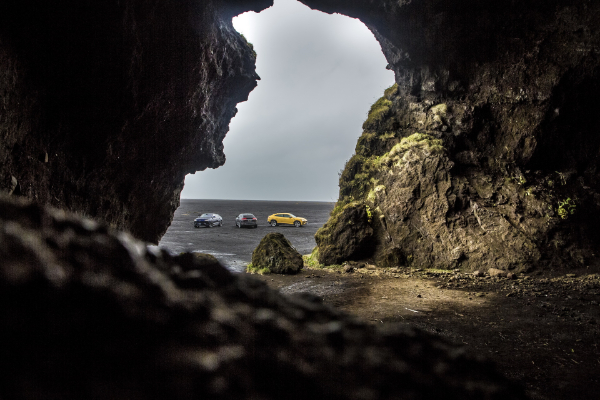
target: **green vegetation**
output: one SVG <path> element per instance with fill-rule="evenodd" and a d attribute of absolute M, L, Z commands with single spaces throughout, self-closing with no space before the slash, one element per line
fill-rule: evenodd
<path fill-rule="evenodd" d="M 271 273 L 271 270 L 267 267 L 264 268 L 254 267 L 252 263 L 250 263 L 246 268 L 246 272 L 248 273 L 255 274 L 266 275 Z"/>
<path fill-rule="evenodd" d="M 368 130 L 375 130 L 378 126 L 384 119 L 387 115 L 392 105 L 391 101 L 384 97 L 381 97 L 372 105 L 368 114 L 367 120 L 363 124 L 363 129 Z"/>
<path fill-rule="evenodd" d="M 340 192 L 338 204 L 336 208 L 340 208 L 350 203 L 357 201 L 366 201 L 370 203 L 375 203 L 377 192 L 387 190 L 384 185 L 379 184 L 382 173 L 387 171 L 393 165 L 401 166 L 402 162 L 402 157 L 407 150 L 414 149 L 419 149 L 423 150 L 430 155 L 443 153 L 445 150 L 440 139 L 436 139 L 428 134 L 415 133 L 407 137 L 402 138 L 390 151 L 381 156 L 376 156 L 366 157 L 357 153 L 349 159 L 341 173 L 339 182 Z M 338 211 L 334 210 L 333 214 Z"/>
<path fill-rule="evenodd" d="M 310 255 L 304 255 L 302 256 L 304 264 L 307 268 L 318 269 L 329 269 L 338 270 L 342 268 L 342 265 L 336 264 L 327 266 L 318 262 L 318 247 L 315 247 Z"/>
<path fill-rule="evenodd" d="M 393 104 L 391 100 L 392 97 L 397 94 L 398 90 L 398 85 L 394 84 L 389 88 L 384 91 L 384 95 L 375 102 L 371 107 L 369 111 L 368 116 L 366 120 L 363 124 L 363 129 L 366 131 L 372 131 L 376 130 L 382 123 L 387 116 Z M 392 135 L 393 138 L 393 132 Z"/>
<path fill-rule="evenodd" d="M 559 201 L 558 205 L 557 212 L 560 218 L 564 220 L 568 218 L 568 216 L 574 214 L 576 210 L 576 205 L 575 201 L 570 198 L 568 198 L 562 201 Z"/>
<path fill-rule="evenodd" d="M 402 138 L 400 142 L 393 147 L 390 151 L 379 159 L 378 162 L 383 165 L 390 166 L 394 163 L 396 165 L 400 165 L 401 156 L 407 151 L 414 148 L 422 149 L 426 151 L 430 154 L 442 154 L 445 150 L 442 143 L 442 140 L 437 139 L 427 134 L 415 133 L 407 137 Z"/>
<path fill-rule="evenodd" d="M 397 94 L 398 90 L 398 86 L 397 83 L 394 83 L 391 87 L 387 88 L 384 92 L 384 97 L 388 99 Z"/>

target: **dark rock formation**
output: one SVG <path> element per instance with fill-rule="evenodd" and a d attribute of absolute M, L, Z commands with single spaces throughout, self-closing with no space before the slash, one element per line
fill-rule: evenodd
<path fill-rule="evenodd" d="M 526 270 L 537 266 L 547 268 L 575 266 L 597 268 L 600 237 L 600 139 L 594 110 L 600 101 L 600 3 L 586 0 L 524 1 L 381 1 L 303 0 L 307 5 L 329 12 L 339 12 L 362 19 L 376 35 L 398 82 L 372 107 L 353 156 L 340 179 L 339 211 L 346 204 L 359 202 L 373 209 L 372 225 L 376 239 L 371 249 L 380 265 L 406 264 L 442 268 Z M 412 141 L 419 133 L 426 143 L 398 151 L 404 140 Z M 332 215 L 341 225 L 334 230 L 349 229 L 346 219 Z M 338 250 L 329 248 L 328 252 L 343 252 L 347 243 L 338 242 Z"/>
<path fill-rule="evenodd" d="M 139 0 L 77 1 L 6 0 L 0 6 L 0 188 L 40 202 L 75 211 L 130 231 L 137 237 L 156 242 L 166 230 L 179 203 L 179 194 L 186 174 L 222 165 L 225 161 L 222 143 L 237 103 L 245 100 L 256 84 L 255 55 L 243 38 L 232 28 L 231 17 L 248 10 L 260 11 L 273 3 L 267 0 L 241 1 L 143 1 Z"/>
<path fill-rule="evenodd" d="M 344 206 L 339 210 L 333 210 L 331 219 L 316 233 L 315 237 L 318 248 L 318 262 L 325 265 L 341 264 L 342 261 L 360 259 L 366 258 L 372 255 L 373 235 L 373 230 L 371 227 L 371 212 L 368 206 L 360 203 L 351 203 Z"/>
<path fill-rule="evenodd" d="M 312 296 L 284 297 L 246 274 L 233 275 L 213 260 L 186 254 L 173 258 L 165 252 L 149 250 L 145 244 L 101 224 L 60 211 L 0 197 L 0 327 L 3 339 L 0 345 L 0 397 L 10 399 L 250 399 L 428 399 L 444 397 L 450 399 L 524 399 L 523 390 L 498 375 L 490 364 L 477 361 L 440 339 L 414 329 L 392 325 L 381 327 L 364 324 L 325 305 Z"/>
<path fill-rule="evenodd" d="M 297 274 L 303 267 L 303 261 L 302 256 L 281 233 L 272 232 L 266 235 L 252 253 L 252 265 L 254 270 L 267 270 L 271 273 L 284 274 Z"/>
<path fill-rule="evenodd" d="M 600 200 L 599 158 L 600 138 L 595 131 L 599 88 L 600 4 L 591 0 L 501 0 L 490 2 L 471 0 L 370 1 L 304 0 L 305 4 L 326 12 L 338 12 L 361 19 L 374 33 L 396 77 L 397 87 L 376 104 L 349 168 L 361 175 L 357 181 L 346 171 L 341 188 L 348 191 L 347 182 L 364 183 L 362 192 L 341 193 L 339 208 L 356 201 L 369 205 L 373 212 L 374 245 L 354 251 L 330 249 L 337 260 L 372 253 L 386 264 L 411 260 L 429 266 L 480 268 L 526 269 L 536 265 L 596 265 Z M 245 100 L 256 83 L 253 49 L 232 28 L 231 17 L 246 10 L 258 11 L 272 4 L 269 0 L 159 1 L 124 0 L 50 3 L 39 0 L 7 0 L 0 5 L 0 188 L 36 201 L 71 210 L 128 230 L 144 240 L 157 241 L 172 219 L 185 174 L 224 164 L 222 142 L 237 102 Z M 415 174 L 405 180 L 399 170 L 385 179 L 361 168 L 390 151 L 401 140 L 419 132 L 441 141 L 445 153 L 432 156 L 410 149 Z M 403 188 L 396 199 L 383 199 L 392 187 Z M 387 189 L 369 200 L 366 196 L 382 184 Z M 330 226 L 340 238 L 352 236 Z M 363 182 L 363 177 L 378 179 L 381 183 Z"/>

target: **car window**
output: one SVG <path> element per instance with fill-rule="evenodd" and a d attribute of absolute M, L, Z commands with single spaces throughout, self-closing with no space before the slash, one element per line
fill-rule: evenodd
<path fill-rule="evenodd" d="M 252 214 L 243 214 L 242 217 L 249 218 L 254 218 L 254 215 Z"/>
<path fill-rule="evenodd" d="M 200 216 L 202 217 L 209 217 L 212 215 L 209 213 L 205 213 Z"/>
<path fill-rule="evenodd" d="M 288 218 L 294 218 L 296 217 L 292 214 L 288 214 Z"/>

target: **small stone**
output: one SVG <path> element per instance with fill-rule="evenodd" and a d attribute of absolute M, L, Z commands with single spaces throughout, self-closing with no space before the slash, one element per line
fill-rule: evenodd
<path fill-rule="evenodd" d="M 509 279 L 513 280 L 516 279 L 516 274 L 512 273 L 507 273 L 506 277 Z"/>
<path fill-rule="evenodd" d="M 504 277 L 506 276 L 506 272 L 502 270 L 494 268 L 490 268 L 488 271 L 489 276 L 494 277 Z"/>
<path fill-rule="evenodd" d="M 570 273 L 565 275 L 567 276 L 565 277 L 570 278 L 574 278 L 578 276 L 575 274 Z"/>
<path fill-rule="evenodd" d="M 423 297 L 419 294 L 418 296 L 417 294 L 417 298 L 421 298 Z"/>
<path fill-rule="evenodd" d="M 343 269 L 345 273 L 350 273 L 354 272 L 354 267 L 348 264 L 346 264 Z"/>
<path fill-rule="evenodd" d="M 481 271 L 478 270 L 473 272 L 473 276 L 478 277 L 483 277 L 484 275 L 485 274 Z"/>

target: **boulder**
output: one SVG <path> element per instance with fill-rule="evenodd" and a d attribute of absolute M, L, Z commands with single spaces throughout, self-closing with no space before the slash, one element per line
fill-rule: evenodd
<path fill-rule="evenodd" d="M 303 267 L 303 260 L 301 255 L 281 233 L 268 233 L 261 241 L 252 254 L 252 262 L 253 268 L 260 270 L 267 269 L 272 273 L 283 274 L 297 274 Z"/>
<path fill-rule="evenodd" d="M 373 235 L 373 230 L 371 227 L 371 212 L 365 204 L 357 203 L 351 203 L 341 207 L 337 207 L 333 210 L 330 218 L 326 224 L 316 232 L 315 237 L 318 248 L 318 259 L 321 264 L 329 265 L 340 264 L 344 261 L 353 260 L 358 260 L 366 258 L 373 253 L 372 241 Z"/>

